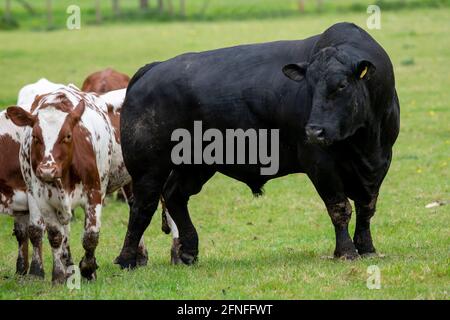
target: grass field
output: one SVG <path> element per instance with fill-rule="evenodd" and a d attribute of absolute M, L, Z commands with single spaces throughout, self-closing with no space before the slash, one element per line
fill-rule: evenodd
<path fill-rule="evenodd" d="M 401 133 L 395 146 L 393 163 L 381 191 L 377 213 L 373 220 L 374 242 L 381 256 L 352 262 L 336 261 L 328 258 L 334 250 L 334 232 L 324 206 L 305 175 L 293 175 L 267 183 L 265 196 L 255 199 L 244 185 L 217 174 L 190 203 L 191 214 L 200 236 L 200 258 L 196 267 L 171 266 L 169 262 L 170 238 L 160 231 L 159 210 L 146 234 L 150 257 L 149 266 L 133 271 L 122 271 L 111 262 L 120 251 L 129 214 L 126 205 L 110 201 L 104 211 L 102 232 L 97 257 L 100 266 L 97 282 L 83 283 L 81 289 L 71 291 L 64 286 L 54 287 L 50 284 L 51 266 L 51 252 L 47 242 L 44 248 L 47 277 L 45 281 L 14 277 L 16 243 L 12 235 L 12 218 L 0 215 L 0 299 L 179 299 L 183 298 L 224 299 L 258 298 L 289 299 L 333 298 L 338 299 L 450 299 L 450 204 L 427 210 L 424 205 L 436 200 L 450 200 L 450 105 L 450 10 L 422 9 L 382 13 L 382 29 L 370 31 L 389 53 L 394 63 L 401 106 Z M 336 21 L 352 21 L 364 27 L 367 14 L 362 11 L 261 20 L 200 22 L 185 22 L 98 26 L 83 26 L 80 31 L 59 30 L 47 33 L 22 30 L 0 33 L 0 106 L 5 107 L 15 102 L 17 93 L 23 85 L 44 76 L 56 82 L 81 84 L 86 75 L 98 69 L 110 66 L 131 74 L 140 66 L 154 60 L 162 60 L 183 52 L 209 49 L 238 44 L 283 39 L 299 39 L 321 32 Z M 79 211 L 72 227 L 72 248 L 76 262 L 82 257 L 81 237 L 83 222 Z M 381 290 L 369 290 L 366 286 L 367 268 L 376 264 L 381 270 Z"/>

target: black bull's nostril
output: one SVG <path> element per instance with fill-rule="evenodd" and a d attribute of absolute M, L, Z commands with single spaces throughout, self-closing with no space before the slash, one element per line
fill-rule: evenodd
<path fill-rule="evenodd" d="M 309 140 L 312 142 L 320 142 L 324 140 L 325 138 L 325 130 L 322 128 L 318 126 L 314 125 L 308 125 L 305 127 L 305 131 L 308 139 Z"/>

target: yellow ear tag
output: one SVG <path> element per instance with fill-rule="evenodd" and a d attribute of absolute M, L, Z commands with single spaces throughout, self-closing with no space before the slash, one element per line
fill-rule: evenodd
<path fill-rule="evenodd" d="M 368 69 L 367 65 L 364 70 L 362 72 L 360 76 L 360 79 L 362 79 L 366 74 L 368 70 Z"/>

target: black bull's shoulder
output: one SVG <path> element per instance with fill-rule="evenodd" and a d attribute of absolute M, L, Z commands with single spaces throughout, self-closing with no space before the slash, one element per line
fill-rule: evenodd
<path fill-rule="evenodd" d="M 171 133 L 178 128 L 185 128 L 191 131 L 194 120 L 201 120 L 204 129 L 215 128 L 222 130 L 229 128 L 276 128 L 280 130 L 280 167 L 278 175 L 261 177 L 254 166 L 222 166 L 214 169 L 246 183 L 254 190 L 272 178 L 295 172 L 306 172 L 312 179 L 317 167 L 323 166 L 325 172 L 333 172 L 340 176 L 348 197 L 364 199 L 377 192 L 390 164 L 392 145 L 398 133 L 398 107 L 391 63 L 386 53 L 368 34 L 351 24 L 342 24 L 320 35 L 297 41 L 281 41 L 259 44 L 245 45 L 196 53 L 188 53 L 160 63 L 156 63 L 145 69 L 129 86 L 122 113 L 122 133 L 124 157 L 129 170 L 139 172 L 150 162 L 150 154 L 156 152 L 167 153 L 167 149 L 173 146 L 170 141 Z M 283 65 L 309 60 L 316 51 L 325 46 L 339 46 L 345 50 L 353 50 L 358 55 L 375 59 L 378 72 L 370 87 L 373 104 L 392 104 L 390 113 L 374 117 L 376 132 L 363 135 L 357 139 L 351 138 L 330 148 L 306 144 L 304 128 L 311 110 L 310 94 L 305 83 L 297 83 L 287 78 L 282 72 Z M 165 155 L 157 160 L 170 162 L 169 156 Z"/>

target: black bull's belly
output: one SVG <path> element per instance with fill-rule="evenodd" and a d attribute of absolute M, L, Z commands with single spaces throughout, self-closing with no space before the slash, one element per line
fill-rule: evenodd
<path fill-rule="evenodd" d="M 374 253 L 370 231 L 369 219 L 373 216 L 379 189 L 390 165 L 393 144 L 398 134 L 398 102 L 395 92 L 393 78 L 378 76 L 377 81 L 384 81 L 383 87 L 392 87 L 392 97 L 382 97 L 391 104 L 384 107 L 390 112 L 377 127 L 383 131 L 375 137 L 361 129 L 352 136 L 326 147 L 306 143 L 304 128 L 311 112 L 311 98 L 305 83 L 297 83 L 287 78 L 282 72 L 283 66 L 290 63 L 308 61 L 317 48 L 318 41 L 333 43 L 333 39 L 324 39 L 323 34 L 305 40 L 276 42 L 241 46 L 198 53 L 185 54 L 163 62 L 157 62 L 142 68 L 131 81 L 122 111 L 121 125 L 122 145 L 126 166 L 132 177 L 135 200 L 130 215 L 128 231 L 122 251 L 117 261 L 122 267 L 135 266 L 137 244 L 143 232 L 149 224 L 161 193 L 165 199 L 167 207 L 179 229 L 180 235 L 180 258 L 185 264 L 194 262 L 198 253 L 198 238 L 187 209 L 187 202 L 190 196 L 199 192 L 203 184 L 216 172 L 220 172 L 247 184 L 257 194 L 267 180 L 292 173 L 302 172 L 307 174 L 325 203 L 336 231 L 336 256 L 353 258 L 359 254 Z M 280 129 L 279 172 L 272 176 L 260 176 L 260 165 L 191 165 L 173 166 L 170 156 L 174 143 L 170 137 L 175 129 L 184 128 L 192 132 L 194 121 L 202 121 L 203 130 L 217 128 L 223 132 L 227 129 Z M 378 71 L 388 70 L 392 75 L 392 67 L 388 58 L 378 53 L 385 51 L 367 34 L 366 43 L 359 44 L 357 50 L 369 50 L 376 61 Z M 351 207 L 348 198 L 355 201 L 357 220 L 353 242 L 348 233 L 348 224 L 351 214 Z M 354 32 L 354 25 L 341 25 L 343 31 Z"/>

